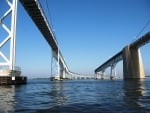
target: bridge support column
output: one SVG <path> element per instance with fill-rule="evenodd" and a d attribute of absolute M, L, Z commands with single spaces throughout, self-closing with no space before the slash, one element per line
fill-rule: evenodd
<path fill-rule="evenodd" d="M 52 49 L 52 53 L 51 66 L 51 78 L 55 80 L 60 80 L 60 65 L 59 56 L 59 52 L 56 52 L 56 51 Z"/>
<path fill-rule="evenodd" d="M 112 64 L 111 66 L 110 79 L 116 79 L 117 78 L 116 71 L 116 63 Z"/>
<path fill-rule="evenodd" d="M 99 76 L 101 76 L 99 72 L 96 72 L 95 75 L 95 79 L 100 79 L 101 77 Z"/>
<path fill-rule="evenodd" d="M 51 66 L 51 76 L 52 80 L 61 80 L 65 78 L 66 78 L 66 69 L 63 62 L 62 62 L 59 51 L 60 50 L 56 51 L 52 49 L 52 53 Z"/>
<path fill-rule="evenodd" d="M 7 35 L 4 39 L 2 35 L 2 42 L 0 42 L 0 49 L 5 45 L 8 44 L 10 45 L 10 49 L 8 49 L 9 51 L 9 57 L 0 50 L 0 57 L 4 60 L 1 62 L 0 63 L 0 67 L 7 67 L 9 71 L 10 70 L 13 73 L 15 69 L 15 57 L 16 41 L 16 31 L 17 15 L 17 8 L 18 0 L 12 0 L 11 2 L 8 0 L 6 2 L 6 3 L 9 7 L 5 13 L 4 13 L 2 17 L 0 17 L 0 25 L 5 32 L 6 30 L 6 35 Z M 10 21 L 8 21 L 8 25 L 9 23 L 11 27 L 9 28 L 7 24 L 6 25 L 4 21 L 8 19 L 9 20 L 8 16 L 12 16 L 11 17 Z M 9 42 L 10 40 L 10 44 Z"/>
<path fill-rule="evenodd" d="M 123 73 L 124 79 L 141 79 L 145 78 L 144 69 L 142 61 L 142 58 L 140 53 L 140 49 L 134 48 L 129 47 L 131 46 L 126 46 L 123 50 Z"/>
<path fill-rule="evenodd" d="M 66 78 L 66 73 L 65 69 L 62 69 L 60 72 L 60 76 L 61 74 L 60 78 L 62 79 Z"/>
<path fill-rule="evenodd" d="M 104 79 L 105 74 L 105 70 L 102 70 L 101 77 L 101 79 Z"/>
<path fill-rule="evenodd" d="M 5 84 L 9 85 L 14 84 L 25 84 L 27 79 L 26 77 L 22 77 L 21 74 L 21 69 L 20 67 L 16 67 L 15 64 L 16 56 L 15 58 L 16 52 L 16 33 L 17 15 L 17 8 L 18 0 L 6 0 L 4 1 L 7 6 L 6 5 L 6 10 L 4 10 L 4 12 L 0 18 L 0 28 L 2 28 L 1 32 L 0 48 L 0 80 L 0 84 Z M 8 54 L 2 51 L 2 47 L 3 49 L 5 46 Z M 8 23 L 6 25 L 6 19 Z M 1 2 L 3 2 L 2 0 Z M 8 10 L 7 8 L 8 6 Z"/>

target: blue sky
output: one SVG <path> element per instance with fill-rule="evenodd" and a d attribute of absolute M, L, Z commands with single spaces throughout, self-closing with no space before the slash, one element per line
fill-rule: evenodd
<path fill-rule="evenodd" d="M 58 42 L 65 60 L 68 66 L 71 71 L 83 74 L 90 75 L 94 75 L 94 69 L 121 50 L 126 45 L 130 43 L 136 39 L 139 33 L 148 21 L 150 21 L 150 0 L 47 0 L 50 16 L 49 15 L 46 3 L 46 0 L 40 0 L 44 10 L 47 17 L 51 22 Z M 45 40 L 24 9 L 19 2 L 18 9 L 17 34 L 17 42 L 16 65 L 21 66 L 23 75 L 30 77 L 50 77 L 51 69 L 51 49 Z M 150 53 L 149 55 L 150 43 L 141 48 L 142 56 L 146 74 L 149 74 L 150 66 Z M 117 66 L 117 70 L 118 74 L 122 74 L 122 61 Z M 149 31 L 150 31 L 150 23 L 140 35 L 140 36 Z M 107 69 L 108 73 L 111 70 Z"/>

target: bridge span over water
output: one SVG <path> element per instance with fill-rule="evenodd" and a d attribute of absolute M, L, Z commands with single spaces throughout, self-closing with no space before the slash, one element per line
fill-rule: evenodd
<path fill-rule="evenodd" d="M 97 68 L 95 70 L 96 75 L 99 76 L 99 75 L 103 77 L 104 75 L 104 71 L 105 73 L 106 68 L 111 67 L 111 75 L 109 76 L 113 77 L 116 77 L 116 68 L 115 70 L 116 65 L 119 61 L 123 60 L 123 75 L 124 79 L 138 79 L 145 78 L 144 68 L 143 66 L 142 59 L 140 51 L 140 47 L 141 47 L 150 42 L 150 32 L 147 33 L 132 43 L 126 46 L 119 52 L 105 62 Z"/>
<path fill-rule="evenodd" d="M 52 70 L 52 78 L 60 80 L 60 79 L 64 79 L 66 78 L 66 74 L 69 74 L 71 78 L 71 76 L 76 76 L 77 74 L 72 73 L 69 69 L 64 59 L 57 41 L 54 33 L 51 26 L 48 21 L 41 5 L 39 1 L 38 0 L 6 0 L 5 3 L 5 5 L 9 6 L 8 10 L 6 10 L 0 19 L 0 26 L 6 31 L 6 35 L 7 35 L 0 43 L 0 48 L 1 48 L 10 42 L 9 56 L 9 57 L 0 50 L 0 58 L 4 60 L 2 61 L 0 61 L 0 76 L 17 76 L 18 74 L 18 70 L 16 69 L 15 62 L 15 56 L 16 38 L 16 32 L 17 14 L 17 7 L 18 1 L 20 1 L 24 8 L 27 12 L 39 30 L 50 46 L 52 51 L 51 68 L 52 66 L 51 72 Z M 7 19 L 8 21 L 8 16 L 12 16 L 11 17 L 10 21 L 9 19 L 10 29 L 4 21 Z M 54 67 L 53 67 L 53 63 L 55 63 L 58 65 Z M 54 73 L 53 71 L 54 69 Z"/>

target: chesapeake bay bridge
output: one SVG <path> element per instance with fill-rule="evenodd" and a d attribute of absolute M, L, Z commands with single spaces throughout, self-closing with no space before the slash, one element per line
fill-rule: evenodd
<path fill-rule="evenodd" d="M 69 69 L 64 59 L 57 41 L 54 33 L 50 24 L 49 23 L 47 18 L 39 1 L 37 0 L 6 0 L 6 5 L 10 6 L 9 7 L 0 18 L 0 27 L 1 27 L 6 31 L 6 35 L 7 35 L 0 43 L 0 49 L 3 48 L 9 41 L 10 47 L 8 51 L 9 51 L 9 57 L 6 55 L 0 50 L 0 55 L 1 59 L 3 59 L 0 63 L 0 78 L 6 77 L 10 76 L 11 80 L 15 80 L 16 78 L 15 77 L 19 76 L 21 73 L 19 68 L 15 66 L 15 62 L 16 58 L 15 59 L 16 38 L 16 34 L 17 14 L 17 5 L 20 1 L 22 5 L 29 15 L 47 42 L 50 46 L 52 51 L 52 55 L 51 64 L 56 63 L 57 65 L 58 66 L 54 67 L 57 71 L 53 77 L 54 79 L 58 80 L 79 77 L 86 77 L 88 76 L 78 74 L 71 71 Z M 95 74 L 104 76 L 104 71 L 105 73 L 106 68 L 111 67 L 111 76 L 116 76 L 116 72 L 115 69 L 116 65 L 119 61 L 123 60 L 123 71 L 124 79 L 132 78 L 134 79 L 141 78 L 145 78 L 144 72 L 141 55 L 140 54 L 140 47 L 141 47 L 146 44 L 150 41 L 150 32 L 148 32 L 148 33 L 138 39 L 134 42 L 124 47 L 122 50 L 112 57 L 105 62 L 96 69 L 95 70 Z M 10 15 L 11 15 L 10 22 L 10 29 L 4 22 L 4 20 Z M 71 75 L 68 77 L 66 77 L 66 74 Z M 53 67 L 52 64 L 51 67 Z"/>
<path fill-rule="evenodd" d="M 132 43 L 126 46 L 120 51 L 116 54 L 101 65 L 96 69 L 95 70 L 96 75 L 99 76 L 103 77 L 106 69 L 109 67 L 111 67 L 111 73 L 110 73 L 112 78 L 115 78 L 116 76 L 116 69 L 115 69 L 118 62 L 122 60 L 123 60 L 123 78 L 126 79 L 141 79 L 145 78 L 144 68 L 143 66 L 142 59 L 140 51 L 140 47 L 141 47 L 150 42 L 150 32 L 147 33 L 143 36 L 138 39 Z"/>
<path fill-rule="evenodd" d="M 65 79 L 80 78 L 88 78 L 88 76 L 75 73 L 71 72 L 68 67 L 64 59 L 58 44 L 57 40 L 50 24 L 49 23 L 47 18 L 43 10 L 42 6 L 38 0 L 6 0 L 5 3 L 6 1 L 5 5 L 9 6 L 9 7 L 0 18 L 0 27 L 4 30 L 6 31 L 6 36 L 0 43 L 0 48 L 2 48 L 7 44 L 11 45 L 10 46 L 9 50 L 9 56 L 8 56 L 1 51 L 0 52 L 0 58 L 4 60 L 0 61 L 0 79 L 1 77 L 3 82 L 4 79 L 3 78 L 7 79 L 9 78 L 5 78 L 5 76 L 8 77 L 9 75 L 11 80 L 15 80 L 15 77 L 20 76 L 21 72 L 19 71 L 21 71 L 19 67 L 15 66 L 15 62 L 16 58 L 15 59 L 16 50 L 15 52 L 16 44 L 16 34 L 17 14 L 17 8 L 18 2 L 21 2 L 22 5 L 29 15 L 47 42 L 50 46 L 52 51 L 51 63 L 51 67 L 55 69 L 51 69 L 51 71 L 55 70 L 54 73 L 53 72 L 50 74 L 55 74 L 56 75 L 51 75 L 52 77 L 52 79 L 59 80 Z M 4 21 L 7 19 L 8 21 L 8 16 L 11 16 L 10 20 L 9 18 L 10 24 L 10 28 L 6 25 Z M 53 64 L 57 64 L 54 68 Z M 70 75 L 68 76 L 66 78 L 66 75 Z"/>

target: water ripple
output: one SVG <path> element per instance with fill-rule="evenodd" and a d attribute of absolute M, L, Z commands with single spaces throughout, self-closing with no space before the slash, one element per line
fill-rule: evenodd
<path fill-rule="evenodd" d="M 127 81 L 119 80 L 115 81 L 107 80 L 93 80 L 67 81 L 53 82 L 46 80 L 29 80 L 28 85 L 14 86 L 0 86 L 0 113 L 117 113 L 144 113 L 148 113 L 150 109 L 150 80 L 140 81 Z"/>

